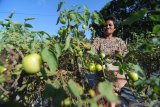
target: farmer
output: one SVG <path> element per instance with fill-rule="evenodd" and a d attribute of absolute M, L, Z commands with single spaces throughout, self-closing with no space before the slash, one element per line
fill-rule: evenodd
<path fill-rule="evenodd" d="M 92 47 L 97 51 L 95 52 L 100 53 L 102 52 L 106 54 L 106 55 L 110 55 L 111 57 L 114 56 L 115 53 L 120 53 L 118 54 L 125 55 L 127 52 L 127 47 L 124 41 L 120 38 L 116 37 L 113 35 L 116 29 L 116 21 L 115 17 L 110 16 L 105 19 L 105 24 L 103 28 L 104 32 L 104 33 L 103 37 L 98 37 L 93 40 L 93 42 Z M 126 83 L 127 82 L 125 78 L 125 75 L 121 75 L 118 73 L 119 69 L 119 67 L 117 66 L 113 66 L 112 63 L 113 63 L 117 60 L 112 59 L 110 62 L 110 64 L 107 64 L 108 69 L 109 67 L 109 72 L 114 74 L 114 78 L 115 76 L 116 78 L 117 79 L 113 78 L 112 77 L 113 81 L 111 80 L 108 81 L 113 82 L 115 92 L 121 91 L 120 90 Z M 97 73 L 95 81 L 96 87 L 97 87 L 98 82 L 102 81 L 100 79 L 100 78 L 102 75 L 102 73 Z M 115 105 L 116 104 L 111 104 L 110 107 L 114 107 Z M 110 75 L 112 74 L 110 74 L 107 72 L 108 75 Z M 112 76 L 109 76 L 110 77 Z"/>

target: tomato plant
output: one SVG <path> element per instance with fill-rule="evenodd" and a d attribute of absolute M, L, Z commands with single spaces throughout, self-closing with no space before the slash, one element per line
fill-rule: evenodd
<path fill-rule="evenodd" d="M 89 105 L 96 101 L 95 97 L 100 97 L 95 95 L 94 96 L 94 91 L 87 91 L 91 88 L 85 75 L 93 74 L 96 69 L 94 64 L 89 70 L 93 72 L 88 72 L 88 63 L 91 63 L 99 57 L 91 50 L 91 41 L 85 38 L 85 31 L 87 27 L 88 23 L 92 16 L 87 7 L 84 7 L 84 12 L 82 15 L 80 8 L 76 7 L 73 8 L 74 11 L 66 10 L 59 10 L 63 3 L 64 2 L 60 2 L 58 9 L 60 15 L 57 21 L 57 25 L 60 22 L 62 26 L 58 31 L 58 36 L 53 37 L 44 31 L 34 31 L 30 30 L 33 26 L 28 22 L 35 18 L 25 18 L 24 23 L 20 23 L 12 21 L 11 17 L 15 13 L 11 13 L 10 17 L 7 19 L 6 23 L 2 22 L 2 26 L 4 27 L 4 31 L 1 32 L 2 38 L 0 41 L 0 52 L 1 58 L 0 63 L 6 67 L 5 72 L 1 72 L 0 79 L 0 83 L 4 90 L 0 91 L 1 98 L 0 99 L 2 105 L 8 104 L 10 102 L 14 102 L 19 105 L 26 106 L 37 106 L 41 104 L 47 106 L 51 106 L 52 103 L 55 107 L 62 106 L 75 106 L 80 105 L 82 106 L 86 104 Z M 85 29 L 81 29 L 80 26 L 84 26 L 81 24 L 86 22 Z M 117 98 L 115 95 L 110 98 Z M 112 86 L 109 86 L 110 90 L 112 90 Z M 80 99 L 83 95 L 85 99 Z M 119 99 L 111 100 L 112 101 L 116 101 Z M 110 84 L 105 82 L 102 84 Z M 78 83 L 74 81 L 81 81 Z M 27 75 L 29 74 L 35 74 L 33 75 Z M 92 95 L 92 98 L 88 97 Z M 102 96 L 107 96 L 106 94 Z M 60 96 L 58 98 L 55 96 Z M 99 88 L 102 89 L 103 87 Z"/>
<path fill-rule="evenodd" d="M 159 39 L 153 38 L 150 40 L 144 42 L 137 39 L 136 46 L 129 43 L 129 53 L 125 56 L 117 56 L 119 58 L 101 53 L 96 53 L 92 47 L 92 39 L 88 39 L 87 40 L 85 32 L 89 27 L 92 32 L 92 38 L 96 36 L 95 26 L 89 25 L 89 21 L 101 27 L 102 21 L 98 12 L 90 13 L 88 8 L 85 5 L 82 12 L 82 8 L 75 6 L 70 10 L 66 9 L 61 11 L 62 2 L 60 2 L 57 10 L 60 14 L 56 23 L 61 25 L 56 35 L 52 36 L 44 31 L 36 31 L 30 30 L 33 26 L 28 22 L 35 18 L 25 18 L 24 23 L 14 22 L 12 19 L 13 13 L 4 21 L 2 21 L 1 25 L 3 29 L 0 33 L 2 37 L 0 40 L 0 84 L 0 104 L 6 104 L 15 103 L 21 106 L 52 106 L 56 107 L 63 106 L 80 106 L 78 107 L 87 106 L 101 106 L 97 102 L 99 98 L 106 98 L 110 102 L 119 102 L 118 96 L 115 96 L 112 84 L 110 81 L 112 79 L 116 80 L 114 74 L 107 69 L 107 65 L 114 62 L 115 66 L 119 66 L 119 73 L 124 74 L 130 73 L 130 76 L 134 82 L 130 81 L 130 78 L 127 77 L 128 83 L 128 87 L 132 89 L 137 94 L 137 98 L 141 97 L 150 103 L 152 99 L 148 99 L 152 96 L 156 101 L 159 97 L 159 88 L 160 80 L 158 76 L 148 75 L 142 67 L 142 57 L 146 59 L 153 58 L 154 54 L 149 54 L 155 50 L 156 55 L 159 55 Z M 96 85 L 92 85 L 93 79 L 90 78 L 98 73 L 102 74 L 100 80 L 102 81 Z M 98 89 L 94 91 L 93 87 Z M 35 75 L 29 75 L 26 73 L 33 74 Z M 128 72 L 133 70 L 136 72 Z M 98 90 L 99 94 L 95 94 Z M 103 71 L 104 72 L 98 72 L 96 71 Z"/>

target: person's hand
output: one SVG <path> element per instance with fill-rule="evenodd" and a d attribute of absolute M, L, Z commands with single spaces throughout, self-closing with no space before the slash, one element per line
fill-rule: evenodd
<path fill-rule="evenodd" d="M 119 48 L 115 51 L 115 55 L 116 54 L 124 55 L 124 51 Z"/>
<path fill-rule="evenodd" d="M 124 55 L 124 51 L 120 50 L 118 50 L 117 53 L 121 55 Z"/>
<path fill-rule="evenodd" d="M 107 64 L 108 70 L 116 72 L 120 71 L 119 70 L 119 66 L 115 66 L 112 64 Z"/>

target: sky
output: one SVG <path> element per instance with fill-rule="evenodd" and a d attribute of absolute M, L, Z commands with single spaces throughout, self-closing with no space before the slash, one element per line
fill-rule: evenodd
<path fill-rule="evenodd" d="M 60 24 L 56 25 L 57 19 L 59 15 L 59 12 L 57 12 L 58 5 L 62 0 L 4 0 L 0 0 L 0 20 L 3 20 L 8 17 L 8 16 L 11 12 L 15 10 L 15 13 L 12 19 L 14 21 L 23 23 L 25 18 L 32 17 L 36 19 L 29 21 L 29 23 L 33 26 L 32 30 L 42 30 L 50 34 L 50 35 L 54 35 L 57 34 L 58 30 L 61 25 Z M 62 9 L 67 9 L 74 5 L 82 6 L 86 5 L 89 9 L 90 12 L 93 12 L 94 10 L 98 11 L 103 8 L 105 4 L 111 1 L 112 0 L 63 0 L 64 1 L 65 1 L 62 7 Z"/>

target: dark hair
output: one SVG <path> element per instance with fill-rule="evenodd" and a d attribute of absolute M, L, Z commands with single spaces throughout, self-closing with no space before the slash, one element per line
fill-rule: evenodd
<path fill-rule="evenodd" d="M 115 17 L 113 16 L 109 16 L 103 19 L 106 21 L 110 20 L 114 22 L 113 23 L 116 29 L 117 25 L 117 22 Z"/>

